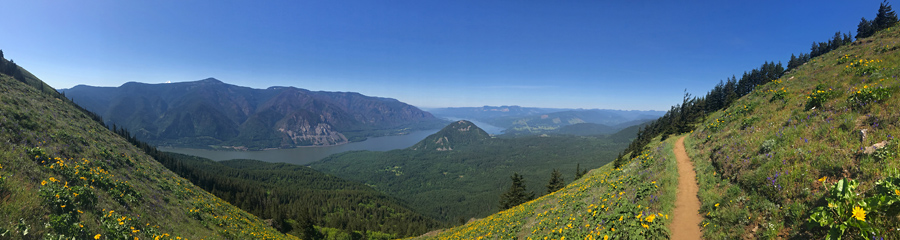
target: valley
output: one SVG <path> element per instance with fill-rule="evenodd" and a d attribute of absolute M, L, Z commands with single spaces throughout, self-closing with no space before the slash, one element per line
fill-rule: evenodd
<path fill-rule="evenodd" d="M 299 165 L 305 165 L 322 159 L 334 154 L 350 151 L 358 151 L 362 150 L 373 151 L 386 151 L 405 148 L 409 147 L 420 141 L 429 135 L 438 131 L 436 130 L 425 130 L 421 131 L 414 131 L 406 134 L 394 136 L 371 137 L 363 141 L 357 142 L 352 142 L 334 146 L 304 147 L 251 151 L 217 150 L 189 148 L 165 147 L 157 148 L 162 151 L 184 154 L 202 157 L 217 161 L 237 159 L 251 159 L 269 162 L 281 162 Z"/>
<path fill-rule="evenodd" d="M 65 1 L 52 8 L 27 2 L 8 3 L 12 19 L 39 18 L 0 26 L 7 54 L 0 50 L 0 222 L 0 239 L 175 239 L 302 239 L 306 240 L 471 239 L 637 239 L 900 239 L 900 139 L 900 29 L 900 20 L 888 1 L 772 5 L 745 2 L 685 3 L 575 2 L 558 4 L 469 2 L 347 3 L 319 2 L 201 3 L 147 5 L 142 2 L 89 3 L 76 7 Z M 861 12 L 864 4 L 866 14 L 850 33 L 839 32 L 796 55 L 796 39 L 820 35 L 821 27 L 845 29 Z M 705 14 L 685 14 L 677 8 L 699 10 Z M 758 67 L 735 74 L 749 62 Z M 768 58 L 785 56 L 786 64 Z M 714 84 L 709 76 L 726 77 Z"/>

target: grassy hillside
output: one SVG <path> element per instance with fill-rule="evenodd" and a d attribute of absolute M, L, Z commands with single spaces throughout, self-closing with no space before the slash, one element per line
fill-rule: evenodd
<path fill-rule="evenodd" d="M 357 151 L 337 154 L 310 165 L 315 169 L 344 178 L 363 182 L 409 203 L 412 208 L 436 218 L 448 221 L 456 221 L 485 216 L 498 211 L 499 196 L 510 184 L 510 177 L 515 171 L 523 175 L 529 191 L 533 191 L 539 196 L 544 193 L 553 169 L 561 171 L 568 183 L 573 180 L 576 168 L 591 169 L 599 167 L 613 160 L 618 152 L 626 146 L 628 142 L 615 142 L 606 138 L 566 136 L 549 137 L 491 138 L 481 130 L 466 121 L 461 121 L 469 124 L 454 123 L 410 148 L 385 152 Z"/>
<path fill-rule="evenodd" d="M 561 190 L 515 207 L 461 226 L 424 235 L 419 239 L 668 239 L 668 225 L 673 208 L 678 177 L 674 154 L 672 148 L 675 137 L 661 143 L 658 137 L 649 149 L 643 152 L 633 158 L 621 168 L 614 168 L 611 163 L 590 172 Z"/>
<path fill-rule="evenodd" d="M 154 238 L 169 239 L 229 238 L 234 239 L 291 238 L 276 231 L 258 218 L 229 204 L 182 179 L 82 112 L 77 107 L 5 75 L 0 76 L 0 142 L 6 142 L 0 146 L 0 236 L 13 239 L 57 238 L 96 239 Z"/>
<path fill-rule="evenodd" d="M 846 228 L 842 236 L 869 239 L 873 236 L 894 239 L 900 238 L 898 215 L 900 196 L 900 181 L 897 170 L 900 166 L 899 141 L 893 138 L 900 136 L 900 81 L 897 77 L 900 73 L 900 30 L 895 26 L 818 57 L 786 74 L 780 79 L 759 87 L 724 110 L 712 114 L 690 136 L 687 143 L 698 173 L 702 211 L 706 218 L 703 224 L 704 237 L 711 239 L 759 238 L 821 238 L 835 229 Z M 852 216 L 864 212 L 864 221 Z M 833 189 L 851 185 L 842 192 Z M 841 235 L 840 230 L 831 234 Z"/>

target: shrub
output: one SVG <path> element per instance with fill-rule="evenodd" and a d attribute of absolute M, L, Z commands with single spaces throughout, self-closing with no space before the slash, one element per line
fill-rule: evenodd
<path fill-rule="evenodd" d="M 807 96 L 808 101 L 805 108 L 810 109 L 816 107 L 822 107 L 824 103 L 832 99 L 836 96 L 836 92 L 832 88 L 826 87 L 820 83 L 816 87 L 813 93 L 810 94 L 810 96 Z"/>
<path fill-rule="evenodd" d="M 859 184 L 854 180 L 843 179 L 830 186 L 825 196 L 827 206 L 820 206 L 813 210 L 809 220 L 810 223 L 827 229 L 826 239 L 841 239 L 845 234 L 854 235 L 859 235 L 866 239 L 877 238 L 886 229 L 891 229 L 897 225 L 892 216 L 896 216 L 900 210 L 900 179 L 895 172 L 892 177 L 885 178 L 877 182 L 873 194 L 869 197 L 864 198 L 854 191 Z M 818 180 L 824 183 L 828 179 L 824 177 Z"/>
<path fill-rule="evenodd" d="M 863 109 L 867 107 L 870 103 L 876 102 L 881 102 L 891 97 L 892 93 L 894 89 L 890 88 L 880 87 L 869 87 L 868 85 L 864 85 L 862 89 L 858 89 L 851 94 L 847 99 L 848 104 L 855 109 Z"/>
<path fill-rule="evenodd" d="M 760 149 L 760 153 L 769 153 L 773 151 L 776 145 L 776 140 L 774 139 L 769 139 L 764 141 Z"/>
<path fill-rule="evenodd" d="M 873 156 L 877 159 L 881 161 L 893 160 L 898 153 L 898 150 L 896 140 L 891 140 L 889 143 L 882 148 L 876 150 L 873 154 Z"/>
<path fill-rule="evenodd" d="M 851 61 L 850 60 L 850 64 L 846 65 L 844 69 L 845 73 L 853 74 L 857 76 L 863 76 L 871 74 L 875 72 L 880 68 L 879 66 L 882 61 L 880 60 L 862 59 Z"/>

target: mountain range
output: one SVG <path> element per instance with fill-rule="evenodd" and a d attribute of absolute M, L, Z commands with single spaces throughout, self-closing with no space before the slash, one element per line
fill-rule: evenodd
<path fill-rule="evenodd" d="M 611 134 L 628 127 L 645 123 L 658 118 L 666 112 L 660 111 L 654 111 L 595 109 L 538 108 L 532 107 L 507 106 L 485 106 L 479 107 L 440 108 L 428 109 L 431 113 L 440 118 L 453 119 L 468 119 L 477 120 L 504 129 L 504 134 L 510 136 L 544 134 L 602 135 Z"/>
<path fill-rule="evenodd" d="M 80 85 L 60 91 L 79 105 L 101 116 L 108 124 L 127 129 L 139 139 L 158 145 L 206 148 L 218 148 L 255 149 L 334 145 L 363 140 L 367 137 L 405 133 L 412 130 L 440 128 L 445 122 L 436 118 L 429 113 L 395 99 L 366 96 L 358 93 L 313 91 L 292 87 L 270 87 L 266 89 L 256 89 L 226 84 L 212 77 L 201 81 L 158 84 L 130 82 L 117 87 L 99 87 Z"/>

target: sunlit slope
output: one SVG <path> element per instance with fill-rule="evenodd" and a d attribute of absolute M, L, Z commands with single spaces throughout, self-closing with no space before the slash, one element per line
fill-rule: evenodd
<path fill-rule="evenodd" d="M 900 180 L 895 179 L 900 163 L 896 137 L 900 137 L 900 100 L 898 76 L 900 63 L 900 29 L 893 27 L 825 54 L 786 74 L 780 79 L 759 87 L 724 110 L 711 114 L 687 139 L 687 148 L 696 167 L 700 186 L 701 213 L 706 217 L 702 224 L 705 239 L 769 238 L 822 238 L 830 231 L 845 238 L 870 238 L 898 239 L 900 224 L 897 213 L 900 208 Z M 858 182 L 860 186 L 829 194 L 827 190 L 842 184 L 850 186 L 850 180 Z"/>
<path fill-rule="evenodd" d="M 433 232 L 419 238 L 428 239 L 560 239 L 564 236 L 568 239 L 632 239 L 668 239 L 668 225 L 673 208 L 678 175 L 672 148 L 675 138 L 651 144 L 648 150 L 635 157 L 620 169 L 613 169 L 611 164 L 595 169 L 561 190 L 515 207 L 456 228 Z"/>
<path fill-rule="evenodd" d="M 259 219 L 215 197 L 174 174 L 118 136 L 90 118 L 66 101 L 58 99 L 5 75 L 0 76 L 0 143 L 0 182 L 0 239 L 57 239 L 63 236 L 67 239 L 177 239 L 241 239 L 286 238 Z"/>

